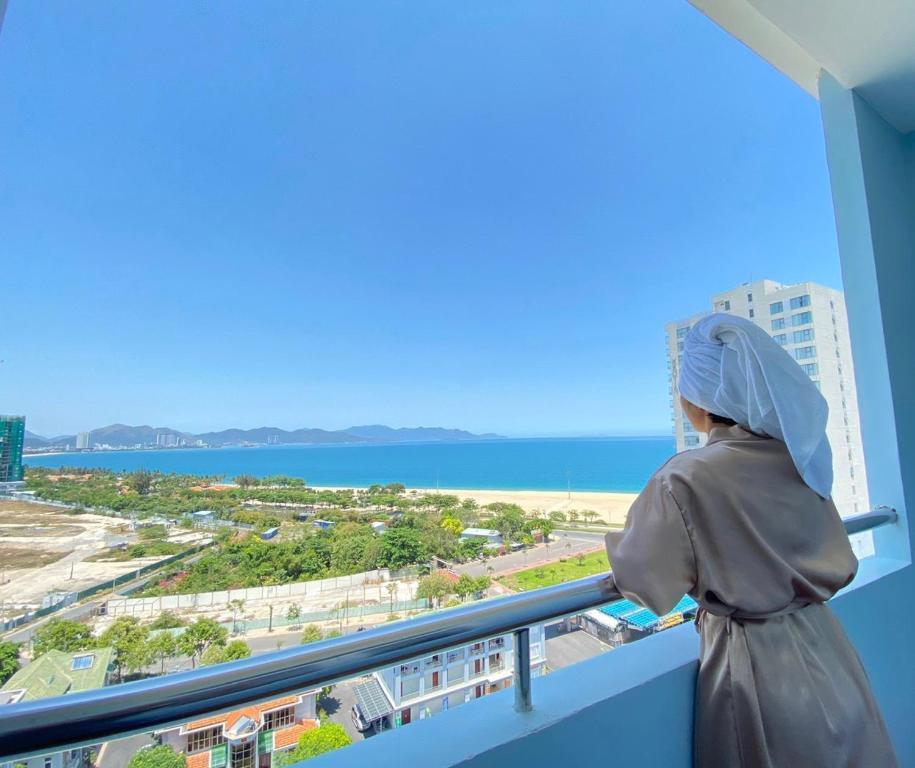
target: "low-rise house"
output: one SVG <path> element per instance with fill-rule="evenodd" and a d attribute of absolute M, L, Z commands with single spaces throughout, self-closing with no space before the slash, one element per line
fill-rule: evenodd
<path fill-rule="evenodd" d="M 318 690 L 278 699 L 195 721 L 155 733 L 158 740 L 187 756 L 187 768 L 270 768 L 275 753 L 291 750 L 295 747 L 301 734 L 320 725 L 316 712 L 316 698 Z"/>
<path fill-rule="evenodd" d="M 370 679 L 356 687 L 357 702 L 366 720 L 378 723 L 382 727 L 397 727 L 452 709 L 472 700 L 511 687 L 514 665 L 513 636 L 511 633 L 376 671 Z M 537 677 L 542 673 L 546 660 L 544 626 L 540 624 L 530 627 L 531 677 Z"/>
<path fill-rule="evenodd" d="M 53 650 L 40 656 L 15 673 L 0 689 L 0 705 L 9 704 L 91 690 L 105 686 L 108 682 L 112 664 L 113 648 L 100 648 L 72 653 Z M 86 768 L 89 764 L 89 749 L 74 749 L 17 761 L 15 765 L 27 768 Z"/>

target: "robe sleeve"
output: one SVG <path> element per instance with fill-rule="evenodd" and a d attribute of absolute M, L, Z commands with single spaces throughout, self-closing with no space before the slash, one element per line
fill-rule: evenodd
<path fill-rule="evenodd" d="M 665 479 L 655 474 L 630 509 L 625 527 L 621 532 L 609 532 L 604 539 L 616 586 L 625 597 L 649 609 L 660 616 L 670 612 L 680 598 L 695 586 L 697 578 L 694 550 L 680 509 Z"/>

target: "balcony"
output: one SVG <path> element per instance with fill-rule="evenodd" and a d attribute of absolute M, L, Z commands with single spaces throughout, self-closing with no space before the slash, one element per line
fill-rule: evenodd
<path fill-rule="evenodd" d="M 12 705 L 0 720 L 0 753 L 8 760 L 96 743 L 115 736 L 152 730 L 205 714 L 348 678 L 373 669 L 398 663 L 400 658 L 421 656 L 513 631 L 515 660 L 513 692 L 482 697 L 482 701 L 326 756 L 323 760 L 342 766 L 375 763 L 381 765 L 400 763 L 448 766 L 470 760 L 476 766 L 530 763 L 543 766 L 558 758 L 571 739 L 582 748 L 598 750 L 611 722 L 635 742 L 639 733 L 652 738 L 640 742 L 640 760 L 645 765 L 684 766 L 690 763 L 691 722 L 698 649 L 697 635 L 690 625 L 670 629 L 542 678 L 531 687 L 529 625 L 596 607 L 619 597 L 609 576 L 595 576 L 537 591 L 522 593 L 348 636 L 231 663 L 82 693 Z M 880 607 L 862 604 L 862 587 L 892 572 L 893 564 L 876 556 L 862 561 L 860 578 L 833 601 L 866 661 L 890 634 L 905 634 L 903 626 L 874 633 L 860 617 L 879 613 Z M 850 518 L 845 525 L 851 534 L 881 525 L 899 526 L 891 509 Z M 424 738 L 414 738 L 413 727 L 424 727 Z M 875 689 L 885 675 L 875 675 Z"/>

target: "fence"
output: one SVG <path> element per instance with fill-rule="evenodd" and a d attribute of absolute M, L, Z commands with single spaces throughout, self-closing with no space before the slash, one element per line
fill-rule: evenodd
<path fill-rule="evenodd" d="M 118 584 L 124 585 L 141 577 L 146 574 L 164 567 L 197 553 L 211 545 L 208 543 L 196 545 L 179 553 L 146 565 L 122 575 L 79 591 L 66 593 L 64 597 L 52 605 L 35 610 L 9 620 L 0 622 L 0 632 L 5 632 L 49 615 L 63 608 L 102 592 L 116 588 Z"/>
<path fill-rule="evenodd" d="M 370 605 L 357 605 L 321 611 L 302 613 L 296 618 L 285 616 L 274 616 L 271 623 L 270 618 L 242 619 L 222 623 L 230 632 L 242 634 L 253 630 L 296 626 L 323 621 L 336 621 L 345 622 L 366 616 L 381 614 L 401 613 L 409 611 L 424 611 L 430 608 L 429 601 L 425 599 L 406 601 L 396 601 Z"/>
<path fill-rule="evenodd" d="M 398 570 L 381 569 L 349 575 L 298 583 L 195 593 L 139 598 L 113 598 L 108 601 L 106 611 L 111 616 L 127 615 L 140 617 L 153 616 L 167 610 L 214 608 L 225 608 L 230 601 L 237 600 L 246 601 L 280 600 L 294 598 L 306 599 L 321 596 L 323 592 L 385 582 L 416 575 L 418 568 L 407 568 Z"/>

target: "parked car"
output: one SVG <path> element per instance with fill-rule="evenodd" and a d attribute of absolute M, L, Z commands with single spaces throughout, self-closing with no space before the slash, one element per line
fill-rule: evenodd
<path fill-rule="evenodd" d="M 351 709 L 351 715 L 354 726 L 361 734 L 369 730 L 372 726 L 371 722 L 366 721 L 358 705 L 353 705 Z"/>

